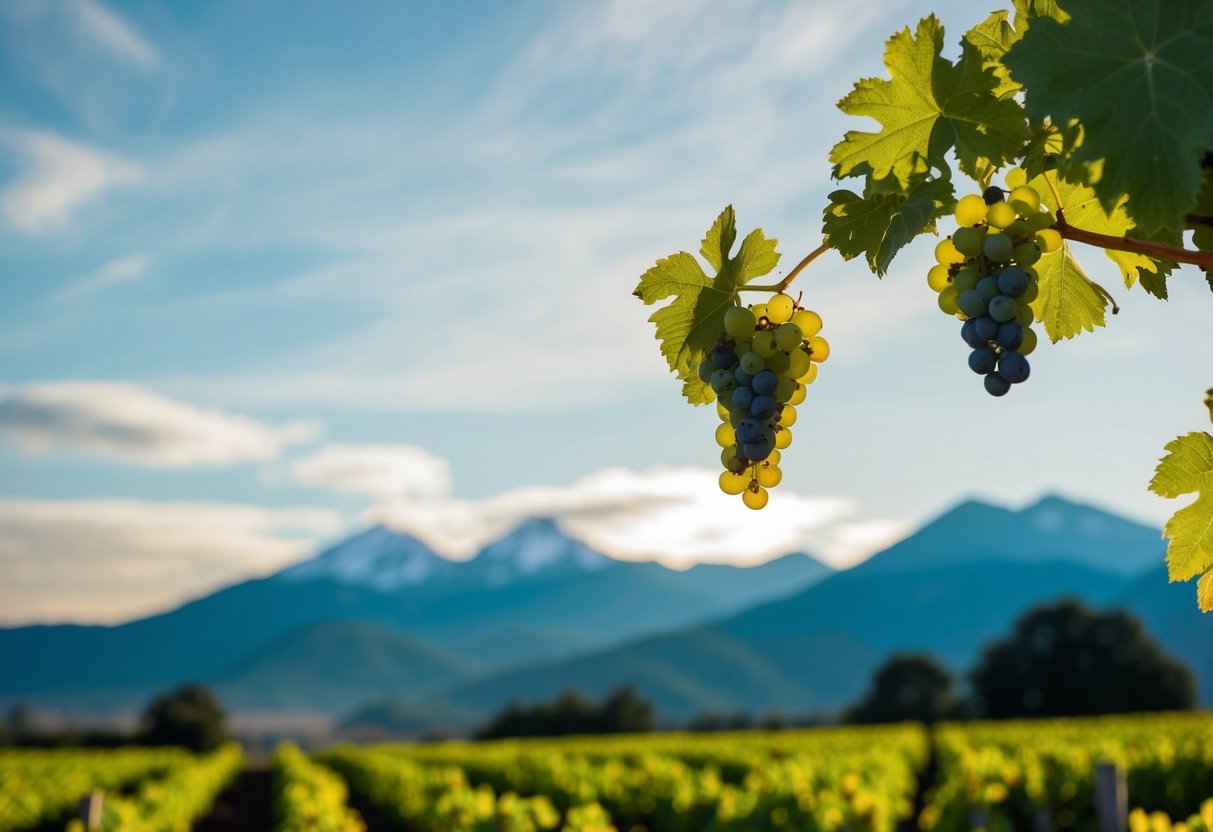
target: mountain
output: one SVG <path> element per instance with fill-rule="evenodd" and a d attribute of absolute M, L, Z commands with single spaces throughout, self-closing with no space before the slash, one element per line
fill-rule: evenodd
<path fill-rule="evenodd" d="M 755 711 L 777 709 L 793 712 L 840 708 L 863 693 L 876 666 L 896 650 L 921 650 L 932 653 L 962 673 L 972 664 L 984 644 L 1007 633 L 1013 620 L 1035 604 L 1074 594 L 1098 606 L 1120 600 L 1135 583 L 1128 565 L 1161 563 L 1159 533 L 1093 508 L 1050 497 L 1020 512 L 972 502 L 961 504 L 902 541 L 855 568 L 831 576 L 803 590 L 707 625 L 614 647 L 567 660 L 511 670 L 457 688 L 444 699 L 487 714 L 514 697 L 544 699 L 569 686 L 597 696 L 616 684 L 632 682 L 658 703 L 666 715 L 685 718 L 698 711 L 743 707 Z M 1176 625 L 1156 634 L 1171 651 L 1192 661 L 1209 644 Z M 1157 602 L 1160 612 L 1175 603 L 1195 612 L 1192 598 Z M 1213 652 L 1204 652 L 1206 666 Z"/>
<path fill-rule="evenodd" d="M 679 572 L 654 563 L 619 563 L 566 536 L 551 520 L 535 520 L 490 544 L 470 562 L 454 563 L 439 557 L 417 539 L 378 526 L 276 575 L 237 584 L 162 614 L 112 627 L 67 625 L 0 628 L 0 702 L 23 696 L 48 705 L 94 708 L 127 707 L 160 689 L 188 680 L 232 684 L 248 707 L 276 707 L 283 697 L 266 685 L 235 685 L 280 649 L 297 658 L 308 653 L 307 641 L 332 632 L 318 625 L 353 621 L 373 628 L 375 639 L 361 631 L 357 650 L 383 651 L 383 632 L 403 635 L 468 665 L 494 671 L 522 663 L 556 659 L 716 618 L 812 583 L 826 571 L 807 556 L 754 568 L 716 567 Z M 301 685 L 310 684 L 307 669 L 300 660 L 271 667 L 275 686 L 290 687 L 288 669 L 294 667 Z M 362 699 L 381 694 L 381 688 L 368 682 Z M 333 704 L 343 696 L 329 691 L 317 700 Z M 315 655 L 320 656 L 335 643 L 331 640 Z"/>
<path fill-rule="evenodd" d="M 529 519 L 505 536 L 483 548 L 472 561 L 464 567 L 464 572 L 490 585 L 499 586 L 541 576 L 547 579 L 598 571 L 614 566 L 617 562 L 563 533 L 551 518 L 540 517 Z"/>
<path fill-rule="evenodd" d="M 406 587 L 449 580 L 456 572 L 456 564 L 439 556 L 416 537 L 378 525 L 345 541 L 314 558 L 280 572 L 274 578 L 279 581 L 296 583 L 325 579 L 341 584 L 366 587 L 385 592 L 394 591 Z"/>
<path fill-rule="evenodd" d="M 368 694 L 419 699 L 453 684 L 474 678 L 478 668 L 469 662 L 395 631 L 357 622 L 333 621 L 305 626 L 276 641 L 242 661 L 215 682 L 221 698 L 229 707 L 274 708 L 329 712 L 343 711 L 367 700 Z"/>
<path fill-rule="evenodd" d="M 1123 576 L 1135 576 L 1157 564 L 1165 555 L 1165 545 L 1158 530 L 1087 505 L 1050 494 L 1019 512 L 977 501 L 963 502 L 864 564 L 866 571 L 902 572 L 979 560 L 1030 563 L 1069 561 Z"/>

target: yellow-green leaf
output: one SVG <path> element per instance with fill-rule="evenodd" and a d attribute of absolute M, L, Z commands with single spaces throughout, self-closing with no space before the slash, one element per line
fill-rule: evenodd
<path fill-rule="evenodd" d="M 1177 438 L 1165 446 L 1167 453 L 1159 463 L 1149 487 L 1151 491 L 1165 498 L 1174 498 L 1194 493 L 1198 496 L 1191 504 L 1179 510 L 1166 524 L 1163 535 L 1169 540 L 1167 555 L 1169 577 L 1174 581 L 1186 581 L 1203 573 L 1198 589 L 1202 609 L 1209 611 L 1213 606 L 1213 580 L 1209 577 L 1213 568 L 1213 437 L 1204 432 L 1193 432 Z"/>

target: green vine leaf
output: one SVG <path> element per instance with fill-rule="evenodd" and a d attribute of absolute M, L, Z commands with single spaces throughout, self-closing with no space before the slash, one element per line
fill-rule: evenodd
<path fill-rule="evenodd" d="M 1133 195 L 1130 211 L 1136 224 L 1147 231 L 1183 228 L 1183 215 L 1194 204 L 1201 179 L 1200 161 L 1213 133 L 1213 4 L 1207 0 L 1069 0 L 1064 4 L 1071 18 L 1065 25 L 1050 17 L 1039 17 L 1003 59 L 1013 79 L 1026 89 L 1026 108 L 1033 120 L 1067 124 L 1076 118 L 1084 127 L 1084 139 L 1066 162 L 1066 169 L 1102 164 L 1102 174 L 1092 185 L 1106 209 L 1112 210 L 1126 193 Z"/>
<path fill-rule="evenodd" d="M 1013 98 L 1000 98 L 996 93 L 1000 85 L 998 77 L 984 66 L 982 55 L 973 45 L 962 41 L 962 57 L 956 65 L 941 56 L 944 29 L 934 15 L 921 19 L 914 34 L 907 28 L 893 35 L 887 43 L 884 61 L 891 80 L 876 78 L 862 79 L 837 105 L 846 114 L 872 117 L 882 126 L 879 132 L 848 131 L 830 153 L 837 179 L 868 168 L 878 180 L 891 175 L 907 188 L 916 176 L 932 170 L 949 171 L 946 154 L 954 147 L 961 170 L 978 180 L 990 170 L 1017 156 L 1028 137 L 1024 111 Z"/>
<path fill-rule="evenodd" d="M 656 325 L 656 337 L 670 368 L 683 382 L 683 394 L 692 405 L 706 404 L 714 400 L 710 388 L 698 378 L 698 365 L 715 345 L 722 330 L 725 312 L 735 304 L 739 288 L 753 279 L 769 273 L 777 266 L 780 256 L 776 250 L 777 240 L 766 238 L 760 229 L 753 230 L 742 242 L 735 256 L 730 256 L 736 237 L 735 210 L 730 204 L 718 217 L 701 242 L 701 254 L 717 273 L 709 278 L 694 256 L 684 251 L 660 260 L 642 276 L 634 294 L 648 306 L 673 296 L 673 301 L 654 312 L 648 319 Z"/>
<path fill-rule="evenodd" d="M 950 211 L 955 201 L 951 181 L 936 179 L 919 179 L 905 192 L 898 190 L 885 190 L 869 179 L 863 197 L 849 190 L 836 190 L 829 195 L 829 203 L 823 213 L 823 233 L 827 243 L 847 260 L 864 254 L 870 269 L 880 277 L 884 275 L 896 253 L 918 235 L 935 229 L 935 220 Z"/>
<path fill-rule="evenodd" d="M 1173 515 L 1164 528 L 1164 536 L 1169 540 L 1167 558 L 1169 576 L 1172 581 L 1185 581 L 1204 573 L 1197 585 L 1199 607 L 1206 612 L 1213 611 L 1213 436 L 1203 432 L 1193 432 L 1177 438 L 1166 445 L 1167 453 L 1159 463 L 1149 489 L 1162 497 L 1171 499 L 1196 492 L 1196 500 Z"/>
<path fill-rule="evenodd" d="M 1092 283 L 1070 253 L 1068 245 L 1063 245 L 1058 251 L 1042 256 L 1035 266 L 1038 275 L 1039 295 L 1030 305 L 1037 319 L 1041 321 L 1050 340 L 1055 343 L 1060 340 L 1072 338 L 1106 324 L 1107 299 Z M 1057 209 L 1043 176 L 1029 180 L 1022 169 L 1017 168 L 1007 172 L 1006 185 L 1012 188 L 1029 183 L 1041 194 L 1043 203 L 1052 210 Z M 1062 191 L 1064 202 L 1068 191 Z M 1067 202 L 1067 218 L 1069 218 L 1069 202 Z"/>

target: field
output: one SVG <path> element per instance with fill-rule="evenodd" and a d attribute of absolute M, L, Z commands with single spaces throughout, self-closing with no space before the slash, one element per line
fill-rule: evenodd
<path fill-rule="evenodd" d="M 479 832 L 483 830 L 587 832 L 671 832 L 755 830 L 940 830 L 1100 830 L 1096 770 L 1102 762 L 1114 764 L 1127 785 L 1130 830 L 1208 832 L 1213 821 L 1213 714 L 1189 714 L 944 725 L 930 731 L 918 725 L 705 734 L 673 734 L 333 748 L 310 757 L 289 744 L 278 749 L 272 762 L 274 814 L 278 831 L 351 832 L 377 828 L 435 832 Z M 9 751 L 0 753 L 0 832 L 85 828 L 73 815 L 76 803 L 95 788 L 108 794 L 99 829 L 150 832 L 192 829 L 242 768 L 240 749 L 232 745 L 200 757 L 172 750 L 64 751 Z M 368 814 L 365 821 L 350 805 L 353 800 Z M 225 828 L 210 818 L 206 829 Z"/>

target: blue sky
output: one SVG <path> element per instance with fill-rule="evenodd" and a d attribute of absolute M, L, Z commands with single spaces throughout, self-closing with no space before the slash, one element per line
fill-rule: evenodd
<path fill-rule="evenodd" d="M 685 406 L 657 351 L 645 309 L 629 294 L 639 274 L 660 255 L 691 249 L 726 202 L 736 205 L 740 224 L 779 236 L 788 266 L 816 245 L 829 182 L 828 149 L 851 123 L 832 107 L 858 77 L 879 73 L 883 39 L 934 9 L 955 38 L 982 15 L 964 3 L 642 2 L 420 4 L 403 2 L 256 4 L 12 0 L 0 8 L 0 621 L 122 619 L 243 575 L 267 572 L 370 521 L 390 521 L 458 558 L 528 514 L 555 514 L 571 530 L 618 557 L 756 561 L 800 546 L 848 564 L 958 499 L 975 495 L 1015 505 L 1056 489 L 1156 523 L 1174 509 L 1143 490 L 1165 441 L 1200 424 L 1210 348 L 1209 291 L 1198 271 L 1175 275 L 1169 304 L 1117 286 L 1117 270 L 1095 249 L 1077 253 L 1124 307 L 1107 330 L 1035 353 L 1031 381 L 993 401 L 968 369 L 956 326 L 939 314 L 924 279 L 932 248 L 925 239 L 903 253 L 882 283 L 860 265 L 825 256 L 799 281 L 835 350 L 804 409 L 769 509 L 757 515 L 714 493 L 714 413 Z"/>

